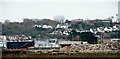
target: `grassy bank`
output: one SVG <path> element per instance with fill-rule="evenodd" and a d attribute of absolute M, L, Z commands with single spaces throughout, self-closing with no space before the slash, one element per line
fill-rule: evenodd
<path fill-rule="evenodd" d="M 31 59 L 42 58 L 40 59 L 45 58 L 54 59 L 52 58 L 57 59 L 70 58 L 110 58 L 110 59 L 112 58 L 116 59 L 114 58 L 119 58 L 120 55 L 30 55 L 24 56 L 18 55 L 20 56 L 3 56 L 3 58 L 1 59 Z"/>
<path fill-rule="evenodd" d="M 16 59 L 24 59 L 33 58 L 31 59 L 40 58 L 53 58 L 51 59 L 55 58 L 57 59 L 61 58 L 59 59 L 64 58 L 111 58 L 109 59 L 114 58 L 119 58 L 120 54 L 120 51 L 81 51 L 77 52 L 79 51 L 74 52 L 66 51 L 52 52 L 47 53 L 37 52 L 23 51 L 11 51 L 13 52 L 9 51 L 3 51 L 2 57 L 4 57 L 1 59 L 11 59 L 9 58 Z"/>

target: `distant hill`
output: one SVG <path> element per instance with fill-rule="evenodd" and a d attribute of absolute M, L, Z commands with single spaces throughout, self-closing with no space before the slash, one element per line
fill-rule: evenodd
<path fill-rule="evenodd" d="M 43 19 L 36 22 L 34 21 L 36 20 L 30 19 L 24 19 L 23 22 L 19 23 L 20 22 L 12 22 L 3 24 L 2 28 L 3 27 L 2 31 L 3 30 L 2 34 L 5 35 L 20 35 L 21 34 L 30 35 L 34 37 L 38 37 L 37 36 L 39 33 L 42 37 L 43 36 L 47 34 L 49 34 L 49 32 L 53 31 L 53 29 L 49 29 L 45 30 L 47 29 L 39 30 L 41 29 L 38 30 L 32 26 L 36 25 L 34 24 L 43 25 L 50 25 L 54 27 L 55 27 L 58 22 L 48 19 Z"/>

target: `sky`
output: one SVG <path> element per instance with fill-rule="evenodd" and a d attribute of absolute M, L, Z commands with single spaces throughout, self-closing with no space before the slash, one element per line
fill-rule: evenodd
<path fill-rule="evenodd" d="M 111 16 L 115 16 L 118 12 L 118 4 L 117 4 L 119 0 L 0 0 L 0 22 L 5 22 L 3 21 L 7 19 L 13 22 L 15 21 L 20 22 L 25 18 L 35 18 L 33 19 L 37 18 L 40 19 L 46 18 L 53 19 L 54 16 L 60 15 L 64 15 L 66 19 L 70 19 L 69 20 L 80 18 L 85 19 L 94 19 L 98 18 L 103 19 Z"/>

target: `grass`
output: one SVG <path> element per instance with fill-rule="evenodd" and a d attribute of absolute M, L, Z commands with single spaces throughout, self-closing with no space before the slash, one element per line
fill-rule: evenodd
<path fill-rule="evenodd" d="M 83 51 L 85 52 L 81 51 L 82 52 L 67 52 L 72 54 L 68 55 L 70 54 L 63 54 L 53 55 L 49 53 L 50 54 L 44 53 L 35 53 L 31 52 L 33 53 L 29 52 L 25 53 L 26 52 L 22 53 L 23 52 L 15 53 L 4 53 L 4 51 L 2 56 L 3 58 L 1 59 L 6 59 L 10 58 L 14 59 L 12 58 L 18 59 L 19 58 L 23 59 L 28 58 L 56 58 L 54 59 L 58 58 L 56 59 L 61 58 L 119 58 L 120 54 L 120 51 L 91 51 L 93 52 L 89 51 Z M 51 53 L 52 53 L 52 52 L 51 51 Z"/>

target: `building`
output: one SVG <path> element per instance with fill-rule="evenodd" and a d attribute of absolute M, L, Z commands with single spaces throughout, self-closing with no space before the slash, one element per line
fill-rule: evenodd
<path fill-rule="evenodd" d="M 31 38 L 31 36 L 19 35 L 14 35 L 10 36 L 6 36 L 7 44 L 6 43 L 7 49 L 27 49 L 29 47 L 34 46 L 34 39 Z"/>
<path fill-rule="evenodd" d="M 99 27 L 98 29 L 97 27 L 98 32 L 100 32 L 104 33 L 104 28 L 103 27 Z"/>
<path fill-rule="evenodd" d="M 99 32 L 98 31 L 97 29 L 90 29 L 90 32 L 95 34 Z"/>
<path fill-rule="evenodd" d="M 117 14 L 115 17 L 111 16 L 112 17 L 108 17 L 112 20 L 112 23 L 118 23 Z"/>
<path fill-rule="evenodd" d="M 45 29 L 50 28 L 54 28 L 52 26 L 48 25 L 43 25 L 42 28 L 47 28 Z"/>
<path fill-rule="evenodd" d="M 69 32 L 71 31 L 63 31 L 64 36 L 65 35 L 69 35 Z"/>
<path fill-rule="evenodd" d="M 62 31 L 53 31 L 53 32 L 49 34 L 52 34 L 57 35 L 58 34 L 62 35 L 63 34 Z"/>
<path fill-rule="evenodd" d="M 65 24 L 57 24 L 56 28 L 61 28 L 68 29 L 68 24 L 67 23 Z"/>
<path fill-rule="evenodd" d="M 35 25 L 32 27 L 36 27 L 41 28 L 43 26 L 39 25 Z"/>
<path fill-rule="evenodd" d="M 0 35 L 0 48 L 6 48 L 7 41 L 6 40 L 6 36 L 4 36 Z"/>
<path fill-rule="evenodd" d="M 100 22 L 109 23 L 113 20 L 109 18 L 107 18 L 102 20 L 100 19 L 95 20 L 95 22 Z"/>
<path fill-rule="evenodd" d="M 105 26 L 104 31 L 108 32 L 112 31 L 112 28 L 110 27 L 106 27 Z"/>
<path fill-rule="evenodd" d="M 120 39 L 111 39 L 111 42 L 116 43 L 120 41 Z"/>
<path fill-rule="evenodd" d="M 37 42 L 34 47 L 29 47 L 28 49 L 32 50 L 45 49 L 60 49 L 60 45 L 57 43 L 59 43 L 57 39 L 48 39 L 45 41 L 37 41 Z"/>

